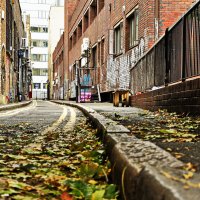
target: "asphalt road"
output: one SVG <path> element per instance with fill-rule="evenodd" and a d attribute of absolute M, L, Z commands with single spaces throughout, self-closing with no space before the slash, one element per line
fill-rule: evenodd
<path fill-rule="evenodd" d="M 46 101 L 34 101 L 32 104 L 26 107 L 13 110 L 0 112 L 0 134 L 1 133 L 9 130 L 3 130 L 1 127 L 15 127 L 15 129 L 19 129 L 21 125 L 21 129 L 26 129 L 26 125 L 28 129 L 29 130 L 32 128 L 31 132 L 32 131 L 44 131 L 48 128 L 52 128 L 53 129 L 61 125 L 66 126 L 66 124 L 70 122 L 73 127 L 73 123 L 75 123 L 76 118 L 76 114 L 74 110 L 75 109 L 69 108 L 71 107 L 62 106 Z"/>
<path fill-rule="evenodd" d="M 26 107 L 4 112 L 0 112 L 0 199 L 4 200 L 19 199 L 72 199 L 67 192 L 72 192 L 77 190 L 74 186 L 70 186 L 71 182 L 77 181 L 77 188 L 80 183 L 87 186 L 93 192 L 84 195 L 91 195 L 97 190 L 105 189 L 105 187 L 112 187 L 112 200 L 117 194 L 116 186 L 108 186 L 108 176 L 110 172 L 109 164 L 104 155 L 104 147 L 95 135 L 96 131 L 89 123 L 87 119 L 82 112 L 75 108 L 69 107 L 65 105 L 60 105 L 46 101 L 34 101 L 32 104 Z M 92 177 L 85 175 L 85 171 L 91 170 Z M 98 181 L 102 186 L 95 187 L 93 183 Z M 81 197 L 83 193 L 80 194 L 75 192 L 71 195 Z M 97 181 L 89 182 L 93 176 L 96 176 Z"/>

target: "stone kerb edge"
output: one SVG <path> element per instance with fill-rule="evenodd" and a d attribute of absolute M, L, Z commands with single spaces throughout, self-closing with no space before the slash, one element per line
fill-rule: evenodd
<path fill-rule="evenodd" d="M 15 104 L 15 105 L 10 104 L 3 106 L 5 107 L 0 107 L 0 111 L 10 110 L 18 108 L 24 107 L 32 103 L 32 101 L 27 101 L 29 102 Z"/>
<path fill-rule="evenodd" d="M 139 199 L 148 200 L 152 199 L 159 200 L 165 199 L 166 200 L 190 200 L 188 199 L 197 200 L 195 194 L 193 197 L 192 192 L 184 191 L 184 189 L 181 189 L 180 185 L 174 185 L 174 181 L 170 180 L 162 175 L 155 166 L 152 166 L 146 163 L 143 164 L 135 162 L 123 146 L 130 145 L 133 140 L 140 140 L 132 136 L 128 136 L 126 132 L 119 132 L 107 131 L 105 124 L 105 120 L 111 121 L 103 117 L 95 111 L 90 108 L 77 104 L 64 102 L 65 103 L 57 102 L 55 103 L 64 104 L 70 106 L 75 107 L 83 111 L 85 115 L 89 117 L 97 127 L 98 131 L 102 133 L 106 133 L 103 138 L 109 158 L 111 162 L 112 168 L 112 174 L 113 180 L 120 188 L 120 192 L 122 199 L 127 200 L 135 200 Z M 170 170 L 178 170 L 177 167 L 181 167 L 182 163 L 168 153 L 151 143 L 142 141 L 141 145 L 145 148 L 146 144 L 157 149 L 165 156 L 168 161 L 171 159 L 172 166 L 167 168 Z M 191 194 L 192 198 L 188 198 Z M 171 158 L 167 159 L 168 155 Z M 163 162 L 166 160 L 164 158 Z"/>

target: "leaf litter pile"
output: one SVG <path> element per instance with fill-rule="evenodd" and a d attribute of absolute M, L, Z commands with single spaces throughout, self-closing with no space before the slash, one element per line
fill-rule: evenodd
<path fill-rule="evenodd" d="M 175 113 L 169 113 L 164 110 L 160 110 L 156 112 L 145 111 L 138 114 L 134 113 L 122 112 L 112 114 L 108 113 L 102 113 L 102 114 L 127 127 L 131 131 L 131 135 L 133 135 L 141 139 L 152 142 L 171 153 L 174 156 L 182 161 L 187 165 L 191 166 L 192 170 L 200 172 L 200 121 L 200 117 L 195 117 L 179 115 Z"/>
<path fill-rule="evenodd" d="M 0 125 L 0 199 L 39 200 L 44 200 L 48 199 L 57 200 L 55 199 L 68 200 L 83 199 L 90 200 L 117 199 L 118 193 L 116 186 L 110 183 L 109 184 L 110 164 L 105 154 L 104 148 L 102 144 L 95 135 L 95 130 L 83 120 L 78 122 L 74 130 L 74 131 L 67 132 L 59 128 L 53 132 L 48 132 L 44 134 L 38 133 L 38 131 L 28 123 L 22 123 L 14 125 Z"/>

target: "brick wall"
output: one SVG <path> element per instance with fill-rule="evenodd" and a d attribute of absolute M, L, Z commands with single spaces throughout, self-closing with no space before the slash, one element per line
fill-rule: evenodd
<path fill-rule="evenodd" d="M 65 84 L 64 82 L 65 88 L 65 99 L 68 99 L 69 97 L 68 91 L 69 89 L 69 34 L 64 34 L 64 59 L 63 61 L 65 70 L 64 68 L 64 70 Z M 81 2 L 83 1 L 78 0 L 66 0 L 64 4 L 64 31 L 65 33 L 69 33 L 69 23 L 71 20 L 72 14 L 73 14 L 77 4 L 79 1 Z"/>
<path fill-rule="evenodd" d="M 2 63 L 3 56 L 5 61 L 6 59 L 6 55 L 4 50 L 4 54 L 2 51 L 3 47 L 5 51 L 6 47 L 6 3 L 5 1 L 1 1 L 0 4 L 1 2 L 1 8 L 4 12 L 4 20 L 0 19 L 1 21 L 1 46 L 0 45 L 1 50 L 0 51 L 1 51 L 1 55 L 0 60 L 1 60 L 0 71 L 0 104 L 3 103 L 5 103 L 5 97 L 2 93 L 1 86 L 2 86 L 1 79 L 2 70 L 1 72 Z"/>
<path fill-rule="evenodd" d="M 1 76 L 1 54 L 2 48 L 1 50 L 2 44 L 2 15 L 1 17 L 2 11 L 2 4 L 1 6 L 2 2 L 0 2 L 0 78 Z M 1 77 L 0 79 L 0 96 L 1 94 Z M 1 103 L 1 98 L 0 101 Z"/>
<path fill-rule="evenodd" d="M 188 10 L 195 1 L 193 0 L 174 0 L 169 2 L 168 0 L 162 0 L 160 4 L 160 14 L 159 19 L 160 17 L 159 24 L 159 29 L 160 27 L 159 33 L 160 35 L 164 34 L 166 27 L 169 27 L 177 21 L 182 15 L 184 13 Z"/>
<path fill-rule="evenodd" d="M 81 59 L 81 45 L 84 37 L 88 37 L 91 43 L 91 47 L 97 45 L 97 56 L 101 55 L 100 49 L 102 38 L 104 39 L 105 48 L 104 51 L 105 54 L 103 62 L 99 62 L 100 58 L 98 58 L 96 73 L 97 81 L 101 86 L 101 92 L 111 91 L 117 88 L 130 88 L 130 75 L 129 70 L 137 61 L 155 42 L 164 32 L 167 27 L 170 26 L 191 6 L 192 0 L 185 0 L 184 5 L 182 0 L 176 0 L 176 6 L 173 6 L 173 0 L 165 0 L 161 1 L 157 0 L 130 0 L 122 1 L 108 0 L 104 1 L 104 8 L 99 12 L 95 18 L 90 15 L 90 5 L 92 1 L 86 0 L 81 1 L 74 1 L 73 5 L 71 3 L 66 3 L 66 9 L 72 6 L 72 10 L 75 8 L 74 12 L 68 12 L 71 16 L 65 15 L 66 27 L 65 32 L 69 34 L 65 39 L 65 52 L 67 72 L 69 81 L 72 81 L 69 75 L 71 72 L 70 70 L 73 66 L 76 60 Z M 132 11 L 137 8 L 139 13 L 138 38 L 138 45 L 131 48 L 127 47 L 127 38 L 129 34 L 127 27 L 127 18 Z M 113 55 L 113 53 L 109 51 L 111 46 L 113 45 L 112 41 L 114 36 L 112 31 L 119 22 L 123 22 L 122 51 L 121 55 Z M 85 24 L 84 15 L 88 11 L 89 15 L 89 19 L 92 23 L 89 22 L 88 29 L 84 29 Z M 81 37 L 77 37 L 77 27 L 82 19 L 82 23 L 83 29 Z M 70 49 L 68 44 L 70 40 Z"/>
<path fill-rule="evenodd" d="M 198 79 L 183 82 L 178 84 L 165 87 L 164 88 L 149 92 L 141 94 L 135 96 L 131 96 L 130 101 L 131 106 L 146 109 L 153 111 L 160 109 L 165 109 L 169 111 L 170 112 L 187 113 L 194 114 L 200 114 L 200 78 L 196 78 Z"/>
<path fill-rule="evenodd" d="M 53 59 L 52 57 L 53 63 L 53 79 L 56 83 L 56 77 L 58 81 L 56 85 L 54 86 L 53 87 L 53 94 L 55 99 L 63 99 L 63 94 L 64 76 L 64 72 L 63 74 L 64 68 L 64 59 L 63 55 L 64 47 L 64 33 L 63 33 L 59 40 L 55 49 L 53 53 Z M 57 76 L 54 75 L 57 74 Z"/>

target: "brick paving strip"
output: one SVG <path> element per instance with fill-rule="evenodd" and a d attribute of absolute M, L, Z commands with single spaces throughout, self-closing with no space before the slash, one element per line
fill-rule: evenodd
<path fill-rule="evenodd" d="M 113 181 L 119 185 L 122 197 L 126 200 L 130 200 L 134 199 L 139 200 L 164 200 L 200 200 L 200 174 L 196 173 L 191 177 L 189 177 L 190 172 L 184 169 L 184 163 L 178 160 L 170 154 L 154 144 L 150 142 L 139 139 L 133 136 L 128 136 L 129 130 L 113 121 L 99 114 L 94 110 L 86 106 L 79 104 L 63 101 L 53 101 L 53 102 L 79 108 L 85 115 L 89 117 L 93 124 L 98 128 L 98 132 L 103 139 L 106 146 L 108 155 L 112 164 L 112 169 Z M 188 178 L 184 178 L 182 174 L 188 175 Z"/>

